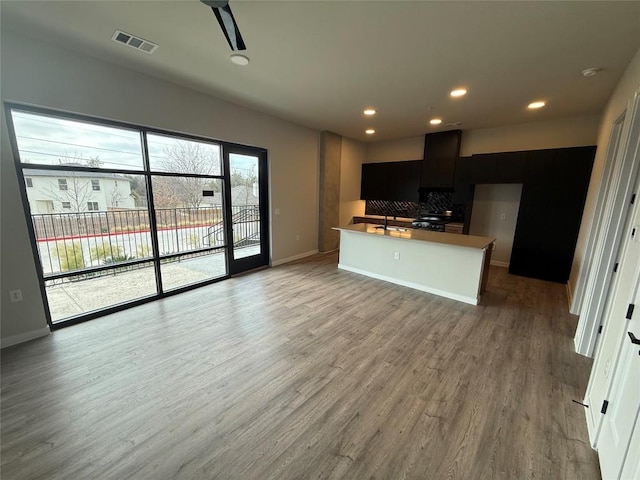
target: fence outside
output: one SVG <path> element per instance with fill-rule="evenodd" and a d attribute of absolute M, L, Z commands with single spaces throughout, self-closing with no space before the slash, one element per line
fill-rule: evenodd
<path fill-rule="evenodd" d="M 108 264 L 116 264 L 135 259 L 153 258 L 149 213 L 147 209 L 31 215 L 43 269 L 44 275 L 70 271 L 76 271 Z M 159 251 L 160 256 L 181 253 L 192 253 L 207 247 L 225 246 L 223 215 L 221 207 L 202 207 L 194 208 L 156 209 Z M 235 246 L 252 245 L 259 242 L 260 228 L 259 209 L 257 205 L 233 206 L 232 213 Z"/>

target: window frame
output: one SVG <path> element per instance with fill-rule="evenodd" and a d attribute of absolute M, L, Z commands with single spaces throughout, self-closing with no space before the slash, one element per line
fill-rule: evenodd
<path fill-rule="evenodd" d="M 100 182 L 98 179 L 90 179 L 91 183 L 92 191 L 101 191 L 101 187 Z"/>
<path fill-rule="evenodd" d="M 119 175 L 139 175 L 145 178 L 149 220 L 154 233 L 158 231 L 151 182 L 152 175 L 164 176 L 219 178 L 226 190 L 230 173 L 225 171 L 225 150 L 231 147 L 245 148 L 262 157 L 265 162 L 269 162 L 268 149 L 224 141 L 213 138 L 144 126 L 120 121 L 108 120 L 91 116 L 12 102 L 4 102 L 10 143 L 14 154 L 14 160 L 19 178 L 24 179 L 23 169 L 47 170 L 51 172 L 98 172 Z M 20 155 L 12 115 L 13 111 L 43 116 L 135 131 L 140 135 L 142 151 L 142 166 L 134 168 L 102 168 L 72 165 L 58 165 L 39 163 L 21 163 Z M 41 289 L 41 295 L 45 308 L 45 315 L 50 328 L 54 330 L 100 317 L 159 299 L 178 294 L 230 278 L 230 253 L 232 245 L 225 244 L 221 246 L 206 248 L 203 252 L 225 251 L 227 274 L 168 290 L 163 290 L 160 269 L 160 262 L 175 255 L 162 256 L 158 254 L 157 234 L 152 236 L 153 257 L 134 260 L 115 266 L 103 266 L 84 269 L 85 274 L 118 268 L 123 265 L 131 266 L 152 262 L 155 266 L 156 282 L 158 286 L 156 294 L 71 317 L 52 323 L 46 287 L 46 281 L 69 276 L 66 272 L 62 274 L 44 276 L 38 251 L 33 223 L 28 221 L 28 231 L 32 246 L 32 251 Z M 150 169 L 149 155 L 145 137 L 149 134 L 155 134 L 169 136 L 184 140 L 216 144 L 220 150 L 220 174 L 178 174 Z M 24 180 L 19 186 L 26 218 L 31 216 Z M 265 167 L 264 178 L 265 201 L 263 207 L 265 212 L 269 212 L 268 193 L 269 184 L 268 167 Z M 264 251 L 270 253 L 269 217 L 264 215 L 265 224 Z M 227 208 L 223 202 L 223 219 L 228 228 L 232 228 Z M 174 256 L 188 255 L 194 252 L 181 252 Z"/>
<path fill-rule="evenodd" d="M 58 190 L 63 191 L 68 191 L 68 184 L 67 179 L 63 179 L 59 178 L 57 180 L 58 186 Z"/>

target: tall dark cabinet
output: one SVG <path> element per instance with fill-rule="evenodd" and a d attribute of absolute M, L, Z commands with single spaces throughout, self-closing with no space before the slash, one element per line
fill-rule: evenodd
<path fill-rule="evenodd" d="M 557 282 L 566 283 L 570 273 L 595 153 L 595 147 L 581 147 L 527 152 L 528 156 L 524 170 L 523 187 L 509 270 L 513 274 Z"/>
<path fill-rule="evenodd" d="M 475 184 L 522 183 L 523 187 L 510 261 L 509 272 L 518 275 L 563 283 L 567 282 L 570 274 L 592 168 L 596 146 L 481 154 L 459 158 L 456 169 L 454 202 L 466 205 L 465 228 L 468 232 L 472 212 Z"/>

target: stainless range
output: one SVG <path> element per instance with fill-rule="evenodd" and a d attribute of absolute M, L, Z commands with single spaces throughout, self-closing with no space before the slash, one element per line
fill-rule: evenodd
<path fill-rule="evenodd" d="M 429 214 L 425 216 L 415 219 L 412 223 L 412 228 L 419 229 L 423 229 L 433 231 L 444 232 L 446 224 L 452 221 L 450 212 L 445 213 L 437 213 Z"/>

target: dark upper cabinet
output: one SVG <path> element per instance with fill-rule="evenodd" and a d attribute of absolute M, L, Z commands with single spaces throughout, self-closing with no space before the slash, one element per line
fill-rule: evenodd
<path fill-rule="evenodd" d="M 371 163 L 362 165 L 361 188 L 361 200 L 384 200 L 387 194 L 388 163 Z"/>
<path fill-rule="evenodd" d="M 411 201 L 418 201 L 418 193 L 420 185 L 421 160 L 414 161 L 391 162 L 362 164 L 361 193 L 361 199 L 366 200 Z"/>
<path fill-rule="evenodd" d="M 471 167 L 472 157 L 461 157 L 457 160 L 454 178 L 454 189 L 453 202 L 459 204 L 466 203 L 473 200 L 474 182 L 471 181 Z"/>
<path fill-rule="evenodd" d="M 528 156 L 530 152 L 524 151 L 519 152 L 514 152 L 483 154 L 472 155 L 469 167 L 470 171 L 470 183 L 476 184 L 491 183 L 523 183 L 525 166 Z"/>
<path fill-rule="evenodd" d="M 453 188 L 454 184 L 454 177 L 456 166 L 456 162 L 459 156 L 462 130 L 453 130 L 425 135 L 425 143 L 420 188 Z"/>
<path fill-rule="evenodd" d="M 418 201 L 420 182 L 421 167 L 422 161 L 413 161 L 393 162 L 389 164 L 388 175 L 388 186 L 389 191 L 387 200 L 408 201 Z"/>

